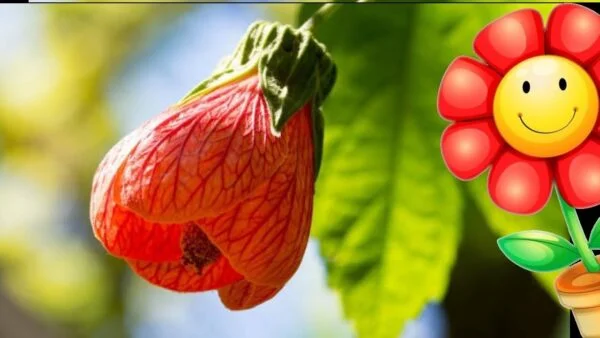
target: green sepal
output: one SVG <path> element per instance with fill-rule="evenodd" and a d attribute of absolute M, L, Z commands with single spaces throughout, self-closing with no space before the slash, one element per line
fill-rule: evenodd
<path fill-rule="evenodd" d="M 336 78 L 336 67 L 327 53 L 324 46 L 315 40 L 310 32 L 293 29 L 289 26 L 273 24 L 266 29 L 277 35 L 273 48 L 259 60 L 259 70 L 261 81 L 261 85 L 272 115 L 273 130 L 280 132 L 289 118 L 310 100 L 314 106 L 319 107 L 332 89 Z"/>
<path fill-rule="evenodd" d="M 336 77 L 336 68 L 324 45 L 320 43 L 313 37 L 311 32 L 294 28 L 284 24 L 259 21 L 252 24 L 232 55 L 221 61 L 212 75 L 188 93 L 180 103 L 184 103 L 226 84 L 256 72 L 259 76 L 260 85 L 268 106 L 271 117 L 271 130 L 275 135 L 279 135 L 285 124 L 293 115 L 309 102 L 312 106 L 313 138 L 315 153 L 315 180 L 319 170 L 322 150 L 324 124 L 320 109 L 321 105 L 333 88 Z"/>
<path fill-rule="evenodd" d="M 511 261 L 515 264 L 527 270 L 535 272 L 548 272 L 564 268 L 580 259 L 580 257 L 575 247 L 567 240 L 562 237 L 549 232 L 533 230 L 520 232 L 508 235 L 498 239 L 498 245 L 503 254 Z"/>
<path fill-rule="evenodd" d="M 593 227 L 589 237 L 589 241 L 588 244 L 591 250 L 592 249 L 600 249 L 600 219 L 598 219 Z"/>

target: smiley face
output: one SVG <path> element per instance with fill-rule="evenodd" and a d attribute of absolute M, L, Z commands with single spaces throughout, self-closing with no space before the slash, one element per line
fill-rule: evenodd
<path fill-rule="evenodd" d="M 586 71 L 577 64 L 563 57 L 551 55 L 544 55 L 528 59 L 516 65 L 501 80 L 495 94 L 493 106 L 495 123 L 501 135 L 510 146 L 523 153 L 535 157 L 546 158 L 558 156 L 567 153 L 582 143 L 589 135 L 594 127 L 598 113 L 598 92 L 593 81 Z"/>

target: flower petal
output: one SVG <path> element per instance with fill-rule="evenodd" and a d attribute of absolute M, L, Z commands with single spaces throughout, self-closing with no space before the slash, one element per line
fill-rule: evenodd
<path fill-rule="evenodd" d="M 496 157 L 504 145 L 504 141 L 496 130 L 491 119 L 485 119 L 485 120 L 469 122 L 460 122 L 453 124 L 446 129 L 442 135 L 441 146 L 442 155 L 447 166 L 452 173 L 457 177 L 464 180 L 469 180 L 475 178 L 485 170 L 492 162 Z"/>
<path fill-rule="evenodd" d="M 145 221 L 133 213 L 116 205 L 112 202 L 107 202 L 108 210 L 104 215 L 104 221 L 96 223 L 94 227 L 97 238 L 101 241 L 108 252 L 115 256 L 120 257 L 155 261 L 159 261 L 175 259 L 181 256 L 180 240 L 181 238 L 181 226 L 177 224 L 162 224 Z"/>
<path fill-rule="evenodd" d="M 455 59 L 449 66 L 442 79 L 438 95 L 438 111 L 442 117 L 451 120 L 462 120 L 473 119 L 492 115 L 493 98 L 497 87 L 500 80 L 500 76 L 488 67 L 471 58 L 462 56 Z"/>
<path fill-rule="evenodd" d="M 197 224 L 189 223 L 182 227 L 182 235 L 178 245 L 181 249 L 181 254 L 177 259 L 170 261 L 150 261 L 127 259 L 128 263 L 137 274 L 151 283 L 173 290 L 185 292 L 206 290 L 219 288 L 243 279 L 243 276 L 233 269 L 230 263 L 210 241 L 206 235 Z"/>
<path fill-rule="evenodd" d="M 547 28 L 547 37 L 548 53 L 560 55 L 573 60 L 583 65 L 586 65 L 600 55 L 600 16 L 592 10 L 580 5 L 572 4 L 562 4 L 555 7 L 550 15 Z"/>
<path fill-rule="evenodd" d="M 245 280 L 243 280 L 219 289 L 219 297 L 224 305 L 231 310 L 243 310 L 252 308 L 274 297 L 281 289 L 281 287 L 274 287 L 254 284 Z"/>
<path fill-rule="evenodd" d="M 313 158 L 313 149 L 311 140 L 310 109 L 305 109 L 293 116 L 283 130 L 290 133 L 290 146 L 294 155 L 288 156 L 282 167 L 266 182 L 257 189 L 250 197 L 230 211 L 216 217 L 199 220 L 198 223 L 210 239 L 230 261 L 234 268 L 252 282 L 263 285 L 280 286 L 288 280 L 298 268 L 307 244 L 311 220 L 314 189 Z"/>
<path fill-rule="evenodd" d="M 507 211 L 519 214 L 529 214 L 534 213 L 542 209 L 545 205 L 550 197 L 552 185 L 552 177 L 550 165 L 544 160 L 527 157 L 513 150 L 509 150 L 500 156 L 493 166 L 489 176 L 488 185 L 489 192 L 493 201 L 501 208 Z"/>
<path fill-rule="evenodd" d="M 491 66 L 501 74 L 505 74 L 511 68 L 523 60 L 536 56 L 544 54 L 544 30 L 542 17 L 538 12 L 532 9 L 525 9 L 510 13 L 494 21 L 485 27 L 476 37 L 474 43 L 474 48 L 477 54 Z"/>
<path fill-rule="evenodd" d="M 171 108 L 162 114 L 169 116 L 168 121 L 143 129 L 139 146 L 127 157 L 120 185 L 116 186 L 117 202 L 148 220 L 160 222 L 185 222 L 204 217 L 218 215 L 246 198 L 281 166 L 286 156 L 286 136 L 277 137 L 271 131 L 270 115 L 259 85 L 258 76 L 253 76 L 218 89 L 211 93 L 182 105 Z"/>
<path fill-rule="evenodd" d="M 570 205 L 576 208 L 589 208 L 600 204 L 600 143 L 596 140 L 590 139 L 579 148 L 557 160 L 556 167 L 556 179 L 558 187 L 564 198 Z"/>
<path fill-rule="evenodd" d="M 222 256 L 216 261 L 203 267 L 200 273 L 194 266 L 184 264 L 180 261 L 166 262 L 155 262 L 132 260 L 126 260 L 136 274 L 152 284 L 174 291 L 185 292 L 195 292 L 216 289 L 220 288 L 243 279 L 243 276 L 238 273 L 232 268 L 227 259 Z"/>
<path fill-rule="evenodd" d="M 600 58 L 597 59 L 599 60 L 597 60 L 590 65 L 587 70 L 590 75 L 595 83 L 596 87 L 596 88 L 600 93 Z"/>
<path fill-rule="evenodd" d="M 115 145 L 107 154 L 99 166 L 93 181 L 90 212 L 91 222 L 95 236 L 112 255 L 123 257 L 151 260 L 172 260 L 182 255 L 179 243 L 181 234 L 181 226 L 174 224 L 159 224 L 145 221 L 133 213 L 117 205 L 113 199 L 113 189 L 115 182 L 119 179 L 123 161 L 126 157 L 136 146 L 139 139 L 139 132 L 135 131 Z"/>

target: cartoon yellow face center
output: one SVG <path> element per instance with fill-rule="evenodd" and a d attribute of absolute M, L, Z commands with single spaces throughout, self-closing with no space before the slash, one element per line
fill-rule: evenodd
<path fill-rule="evenodd" d="M 534 157 L 545 158 L 558 156 L 566 153 L 578 146 L 588 137 L 594 127 L 598 113 L 598 92 L 589 74 L 579 65 L 565 58 L 551 55 L 545 55 L 528 59 L 518 64 L 509 71 L 500 82 L 494 98 L 493 109 L 495 123 L 501 135 L 509 145 L 520 152 Z"/>

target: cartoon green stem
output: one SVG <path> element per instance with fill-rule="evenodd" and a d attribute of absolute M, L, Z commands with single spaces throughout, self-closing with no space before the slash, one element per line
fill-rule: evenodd
<path fill-rule="evenodd" d="M 597 261 L 593 252 L 590 248 L 586 237 L 578 217 L 575 209 L 569 205 L 562 197 L 557 189 L 556 192 L 559 202 L 567 227 L 569 233 L 574 245 L 577 250 L 586 269 L 590 272 L 600 272 L 600 265 Z"/>

